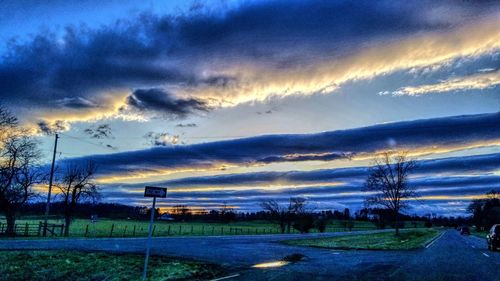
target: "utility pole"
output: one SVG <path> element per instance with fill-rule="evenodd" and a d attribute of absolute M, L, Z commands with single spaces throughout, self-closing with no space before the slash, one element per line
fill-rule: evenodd
<path fill-rule="evenodd" d="M 47 230 L 48 218 L 50 210 L 51 191 L 52 189 L 53 177 L 55 166 L 55 162 L 57 147 L 58 139 L 59 137 L 57 133 L 55 135 L 55 140 L 53 154 L 52 162 L 49 180 L 48 193 L 47 201 L 46 205 L 45 216 L 43 234 L 44 238 L 47 234 Z"/>

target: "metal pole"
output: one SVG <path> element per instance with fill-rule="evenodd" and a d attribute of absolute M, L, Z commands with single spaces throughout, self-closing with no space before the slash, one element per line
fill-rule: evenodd
<path fill-rule="evenodd" d="M 142 280 L 145 281 L 147 280 L 147 270 L 150 252 L 151 244 L 151 240 L 153 227 L 154 217 L 155 211 L 156 197 L 153 197 L 153 203 L 151 211 L 150 221 L 149 228 L 149 232 L 147 241 L 146 254 L 144 263 L 144 267 Z"/>
<path fill-rule="evenodd" d="M 52 162 L 49 180 L 48 193 L 48 194 L 45 213 L 44 226 L 43 235 L 45 238 L 47 231 L 48 218 L 50 210 L 51 191 L 52 187 L 54 170 L 55 166 L 55 161 L 57 148 L 58 138 L 58 134 L 55 134 L 55 142 L 54 146 Z"/>

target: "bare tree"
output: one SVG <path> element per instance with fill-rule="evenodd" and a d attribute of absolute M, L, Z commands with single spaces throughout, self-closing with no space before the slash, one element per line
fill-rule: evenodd
<path fill-rule="evenodd" d="M 91 200 L 96 201 L 99 197 L 99 190 L 93 179 L 95 172 L 95 166 L 92 162 L 88 162 L 85 164 L 81 164 L 71 163 L 66 166 L 65 171 L 57 181 L 55 186 L 59 191 L 58 196 L 60 197 L 63 204 L 65 224 L 64 229 L 64 236 L 68 236 L 70 227 L 75 209 L 78 203 L 84 200 Z"/>
<path fill-rule="evenodd" d="M 408 158 L 406 152 L 384 152 L 374 160 L 374 165 L 370 168 L 368 177 L 365 184 L 364 191 L 373 193 L 365 199 L 365 204 L 385 207 L 392 212 L 394 216 L 395 228 L 396 235 L 399 235 L 399 212 L 408 207 L 408 199 L 417 197 L 414 187 L 408 183 L 408 176 L 410 172 L 416 168 L 416 161 Z"/>
<path fill-rule="evenodd" d="M 219 217 L 223 222 L 228 223 L 236 218 L 236 214 L 234 211 L 234 207 L 228 205 L 228 204 L 225 200 L 222 204 L 221 208 L 220 208 L 218 213 L 219 215 Z"/>
<path fill-rule="evenodd" d="M 290 213 L 289 212 L 289 208 L 285 207 L 281 205 L 275 200 L 270 199 L 265 201 L 261 202 L 261 206 L 265 211 L 269 212 L 272 219 L 278 223 L 281 233 L 285 233 L 286 229 L 287 223 L 289 220 Z"/>
<path fill-rule="evenodd" d="M 289 232 L 290 234 L 293 218 L 298 215 L 306 212 L 306 199 L 297 197 L 289 199 L 289 204 L 281 204 L 276 201 L 272 199 L 261 202 L 261 208 L 270 213 L 272 220 L 276 221 L 280 228 L 281 233 Z"/>
<path fill-rule="evenodd" d="M 192 212 L 191 208 L 186 205 L 174 205 L 172 209 L 172 214 L 177 217 L 181 219 L 181 221 L 185 221 L 187 218 L 191 216 L 193 212 Z"/>
<path fill-rule="evenodd" d="M 36 143 L 23 129 L 19 127 L 17 119 L 8 111 L 0 106 L 0 212 L 4 212 L 6 217 L 7 223 L 6 235 L 11 236 L 15 235 L 15 227 L 16 213 L 34 194 L 32 187 L 37 183 L 41 183 L 43 174 L 37 165 L 40 154 Z"/>

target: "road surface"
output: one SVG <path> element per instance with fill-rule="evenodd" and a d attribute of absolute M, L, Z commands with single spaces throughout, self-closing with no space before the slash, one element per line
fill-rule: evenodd
<path fill-rule="evenodd" d="M 396 280 L 471 280 L 500 281 L 500 252 L 489 252 L 484 239 L 471 236 L 461 236 L 456 230 L 448 230 L 425 249 L 409 251 L 344 251 L 283 245 L 278 241 L 305 236 L 299 235 L 255 235 L 200 237 L 182 237 L 154 238 L 152 252 L 154 254 L 191 258 L 220 264 L 227 267 L 230 275 L 235 276 L 224 280 Z M 145 238 L 113 238 L 111 239 L 69 239 L 47 240 L 0 240 L 0 249 L 67 249 L 92 251 L 135 252 L 144 253 Z M 284 256 L 299 252 L 306 256 L 305 260 L 275 268 L 252 268 L 256 264 L 281 260 Z M 333 233 L 329 234 L 312 234 L 308 236 L 332 236 L 343 235 L 347 233 Z"/>

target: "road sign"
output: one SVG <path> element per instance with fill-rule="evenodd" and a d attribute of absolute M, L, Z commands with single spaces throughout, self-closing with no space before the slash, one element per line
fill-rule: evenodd
<path fill-rule="evenodd" d="M 157 187 L 150 186 L 146 186 L 145 189 L 144 197 L 155 197 L 166 198 L 167 192 L 167 188 Z"/>
<path fill-rule="evenodd" d="M 144 197 L 153 197 L 153 201 L 151 210 L 150 215 L 150 221 L 146 248 L 146 252 L 143 271 L 143 276 L 142 280 L 145 281 L 147 280 L 147 270 L 150 253 L 151 244 L 151 240 L 153 227 L 155 210 L 156 202 L 156 198 L 158 197 L 162 198 L 166 198 L 167 192 L 167 188 L 148 186 L 146 186 L 145 189 Z"/>

